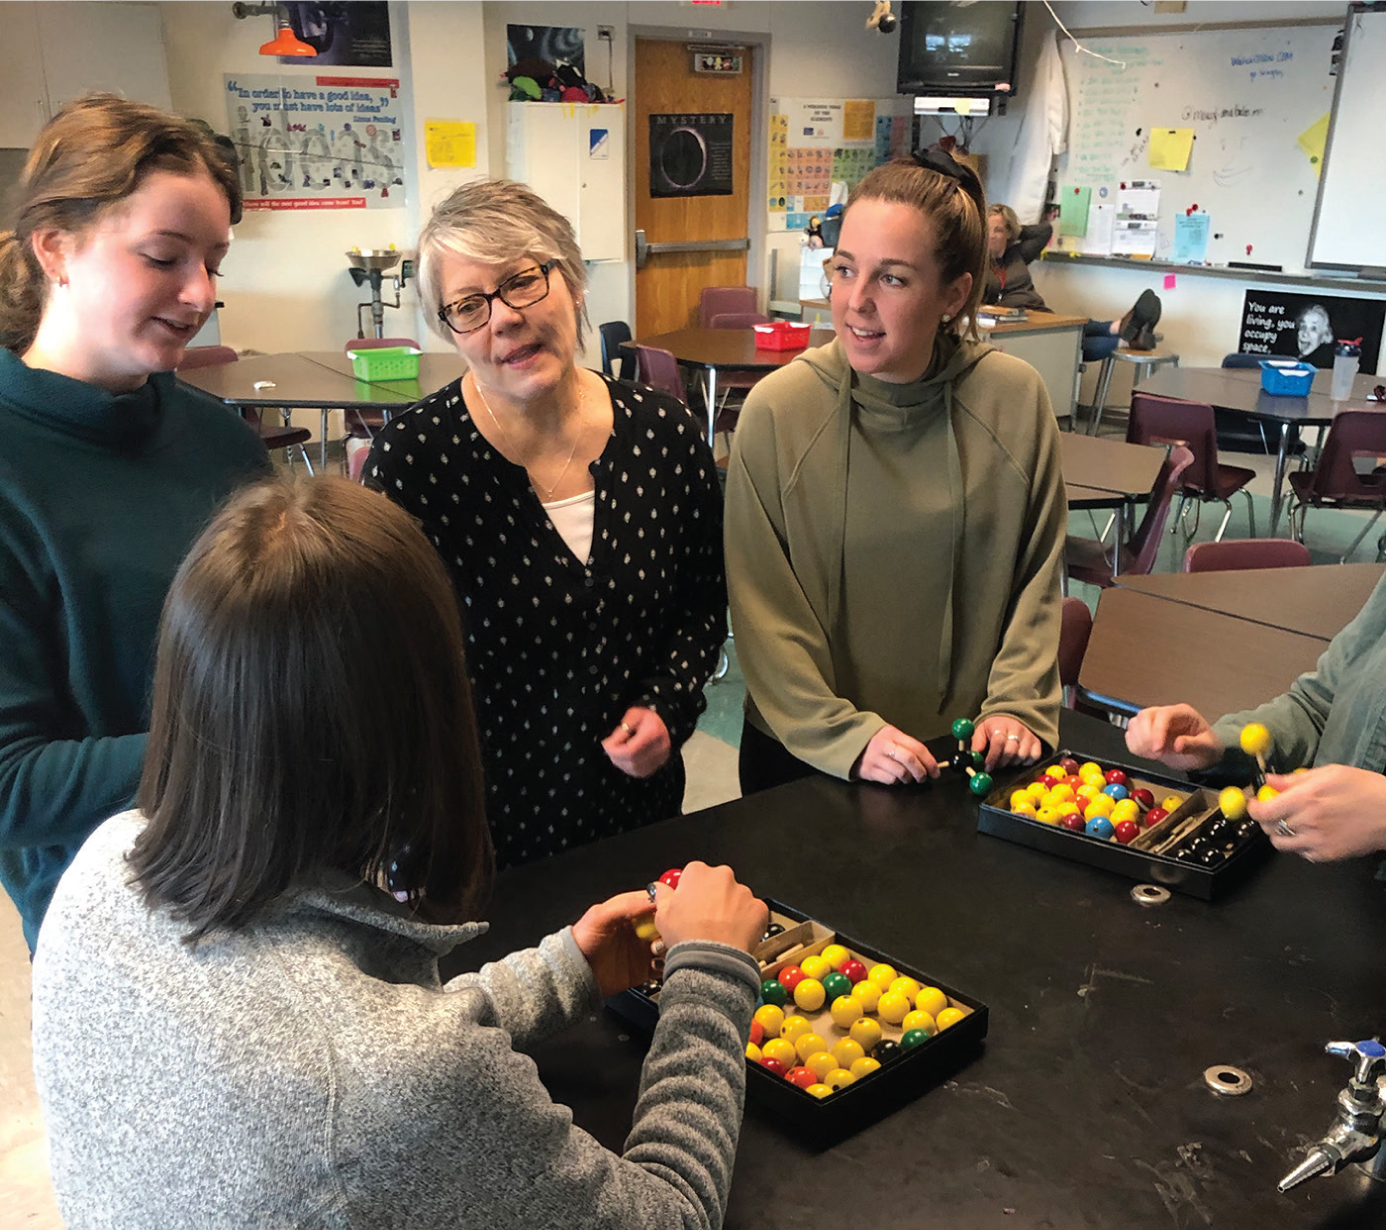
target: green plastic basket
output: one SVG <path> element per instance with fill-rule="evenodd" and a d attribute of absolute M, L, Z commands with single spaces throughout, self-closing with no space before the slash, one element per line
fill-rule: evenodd
<path fill-rule="evenodd" d="M 417 380 L 419 373 L 419 357 L 422 351 L 413 347 L 381 347 L 347 351 L 356 378 L 366 381 L 390 381 Z"/>

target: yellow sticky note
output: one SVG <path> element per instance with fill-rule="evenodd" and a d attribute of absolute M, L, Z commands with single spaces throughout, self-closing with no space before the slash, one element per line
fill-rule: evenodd
<path fill-rule="evenodd" d="M 476 127 L 474 123 L 446 120 L 425 120 L 426 155 L 428 164 L 431 168 L 470 168 L 476 166 Z"/>
<path fill-rule="evenodd" d="M 960 115 L 970 115 L 974 101 L 970 98 L 958 98 L 954 100 L 954 110 Z"/>
<path fill-rule="evenodd" d="M 1297 143 L 1309 158 L 1317 178 L 1321 174 L 1321 170 L 1329 125 L 1329 114 L 1325 113 L 1320 119 L 1298 136 Z"/>
<path fill-rule="evenodd" d="M 875 135 L 875 103 L 871 100 L 845 100 L 843 107 L 843 140 L 873 140 Z"/>
<path fill-rule="evenodd" d="M 1187 170 L 1194 139 L 1194 130 L 1190 128 L 1175 129 L 1167 128 L 1151 128 L 1149 151 L 1149 164 L 1151 168 L 1179 172 Z"/>

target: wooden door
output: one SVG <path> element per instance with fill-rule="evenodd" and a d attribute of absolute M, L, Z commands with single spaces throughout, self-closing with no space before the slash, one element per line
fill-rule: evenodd
<path fill-rule="evenodd" d="M 691 54 L 685 41 L 637 39 L 635 84 L 636 188 L 635 226 L 644 231 L 647 243 L 744 239 L 748 237 L 753 64 L 756 47 L 743 50 L 743 71 L 738 75 L 694 75 Z M 650 116 L 674 114 L 732 114 L 732 194 L 726 195 L 652 197 Z M 747 253 L 742 251 L 650 253 L 636 275 L 636 338 L 696 325 L 699 296 L 705 286 L 746 285 Z"/>

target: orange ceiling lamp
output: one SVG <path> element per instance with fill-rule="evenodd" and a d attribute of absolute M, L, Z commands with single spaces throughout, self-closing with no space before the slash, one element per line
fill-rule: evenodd
<path fill-rule="evenodd" d="M 318 53 L 316 49 L 300 39 L 294 34 L 287 10 L 281 4 L 257 3 L 236 3 L 232 5 L 234 15 L 237 19 L 266 14 L 273 14 L 276 25 L 276 34 L 272 40 L 260 46 L 259 54 L 265 56 L 315 57 Z"/>

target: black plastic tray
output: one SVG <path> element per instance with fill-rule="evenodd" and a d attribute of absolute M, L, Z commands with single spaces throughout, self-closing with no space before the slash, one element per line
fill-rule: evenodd
<path fill-rule="evenodd" d="M 1069 756 L 1081 761 L 1093 760 L 1107 768 L 1120 768 L 1135 778 L 1187 794 L 1200 788 L 1184 779 L 1153 772 L 1146 768 L 1071 750 L 1061 750 L 1046 758 L 1042 764 L 1023 770 L 992 791 L 981 803 L 978 826 L 979 831 L 1143 882 L 1156 884 L 1207 901 L 1215 900 L 1262 862 L 1273 847 L 1260 831 L 1248 838 L 1218 866 L 1209 868 L 1108 841 L 1101 841 L 1009 811 L 1009 794 L 1039 777 L 1041 769 Z"/>
<path fill-rule="evenodd" d="M 887 1116 L 955 1073 L 978 1054 L 989 1027 L 988 1005 L 870 945 L 833 929 L 831 925 L 771 899 L 765 899 L 772 912 L 799 923 L 813 921 L 833 933 L 836 941 L 868 961 L 886 963 L 925 985 L 936 986 L 950 998 L 971 1009 L 966 1017 L 879 1069 L 821 1100 L 755 1062 L 747 1061 L 747 1104 L 757 1113 L 803 1141 L 824 1148 Z M 642 1030 L 651 1032 L 658 1018 L 657 1000 L 635 988 L 607 1001 L 610 1008 Z"/>

